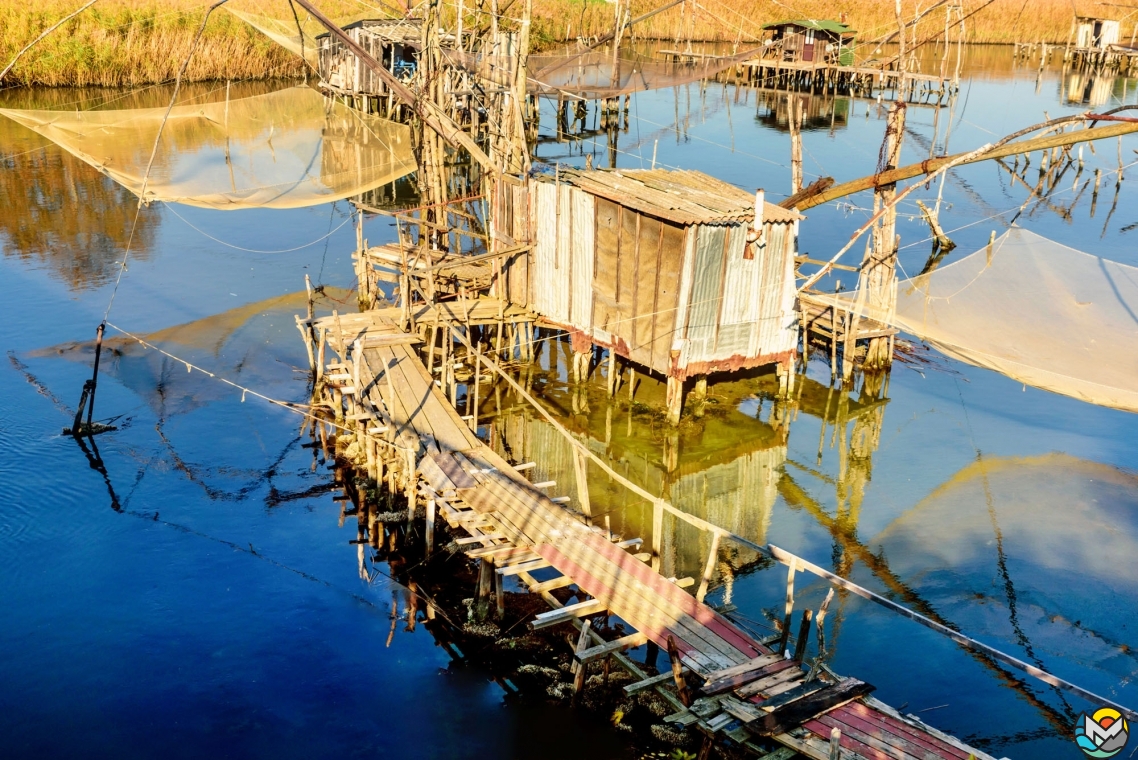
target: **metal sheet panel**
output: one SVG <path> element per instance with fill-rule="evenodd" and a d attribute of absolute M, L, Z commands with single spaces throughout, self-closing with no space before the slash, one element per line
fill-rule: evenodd
<path fill-rule="evenodd" d="M 691 299 L 688 310 L 687 335 L 688 340 L 682 360 L 684 364 L 709 360 L 712 356 L 719 311 L 721 286 L 724 273 L 724 246 L 728 228 L 723 225 L 700 225 L 695 228 L 696 240 L 692 279 Z"/>
<path fill-rule="evenodd" d="M 569 322 L 573 327 L 588 332 L 592 325 L 594 256 L 595 250 L 595 198 L 574 186 L 570 192 L 571 220 L 571 263 L 570 267 L 571 285 Z"/>
<path fill-rule="evenodd" d="M 560 242 L 558 204 L 558 186 L 547 183 L 537 183 L 535 187 L 537 195 L 536 238 L 533 253 L 534 270 L 532 284 L 533 307 L 539 314 L 564 324 L 569 319 L 568 300 L 568 256 L 559 257 Z M 562 185 L 562 196 L 568 190 Z M 561 227 L 568 227 L 567 223 Z"/>

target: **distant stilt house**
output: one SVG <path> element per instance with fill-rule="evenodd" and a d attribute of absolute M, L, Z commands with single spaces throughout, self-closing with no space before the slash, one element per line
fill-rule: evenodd
<path fill-rule="evenodd" d="M 829 64 L 848 66 L 853 65 L 853 47 L 857 33 L 841 22 L 830 20 L 811 20 L 801 19 L 775 22 L 764 25 L 764 58 L 776 58 L 785 62 Z"/>
<path fill-rule="evenodd" d="M 1064 57 L 1064 61 L 1070 61 L 1076 69 L 1086 68 L 1095 70 L 1116 69 L 1124 73 L 1132 73 L 1138 66 L 1138 48 L 1135 48 L 1135 32 L 1138 32 L 1138 25 L 1133 29 L 1128 41 L 1124 42 L 1121 38 L 1121 24 L 1120 20 L 1082 16 L 1076 16 L 1073 21 Z"/>
<path fill-rule="evenodd" d="M 775 364 L 787 371 L 795 354 L 798 334 L 794 271 L 799 213 L 764 202 L 762 192 L 751 194 L 696 171 L 561 171 L 556 180 L 549 176 L 535 183 L 531 199 L 533 248 L 527 263 L 529 284 L 528 305 L 550 325 L 569 330 L 577 355 L 588 357 L 594 345 L 610 348 L 614 354 L 668 379 L 668 417 L 678 421 L 683 404 L 683 381 L 695 377 L 702 392 L 709 374 Z"/>
<path fill-rule="evenodd" d="M 415 71 L 418 52 L 421 42 L 421 21 L 417 19 L 364 19 L 345 26 L 344 30 L 350 38 L 378 61 L 389 71 L 401 80 L 409 81 Z M 392 105 L 389 89 L 376 73 L 367 68 L 340 40 L 326 33 L 316 37 L 318 48 L 318 68 L 322 87 L 334 94 L 378 100 L 382 98 L 389 112 Z M 375 111 L 370 107 L 364 110 Z"/>
<path fill-rule="evenodd" d="M 1073 32 L 1075 40 L 1075 47 L 1081 49 L 1107 50 L 1110 46 L 1120 43 L 1120 22 L 1116 20 L 1090 17 L 1075 17 Z"/>

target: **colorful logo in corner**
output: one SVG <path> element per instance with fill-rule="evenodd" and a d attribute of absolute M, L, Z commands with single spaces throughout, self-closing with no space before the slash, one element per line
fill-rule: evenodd
<path fill-rule="evenodd" d="M 1083 714 L 1076 726 L 1075 733 L 1076 742 L 1082 751 L 1090 758 L 1110 758 L 1115 756 L 1126 746 L 1128 739 L 1128 723 L 1119 711 L 1112 708 L 1102 708 L 1091 714 Z"/>

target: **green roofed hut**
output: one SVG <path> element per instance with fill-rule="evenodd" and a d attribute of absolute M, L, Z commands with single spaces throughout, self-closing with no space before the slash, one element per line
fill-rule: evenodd
<path fill-rule="evenodd" d="M 839 21 L 825 20 L 799 19 L 780 21 L 764 25 L 764 58 L 776 58 L 789 62 L 820 63 L 848 66 L 853 65 L 853 48 L 857 33 Z"/>

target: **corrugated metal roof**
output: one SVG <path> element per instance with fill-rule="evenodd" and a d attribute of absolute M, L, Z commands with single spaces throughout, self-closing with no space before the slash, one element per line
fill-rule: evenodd
<path fill-rule="evenodd" d="M 561 169 L 560 179 L 589 193 L 653 216 L 681 224 L 752 221 L 754 216 L 754 195 L 699 171 L 683 170 L 604 170 L 582 171 Z M 766 203 L 764 209 L 764 222 L 789 223 L 802 218 L 797 212 Z"/>

